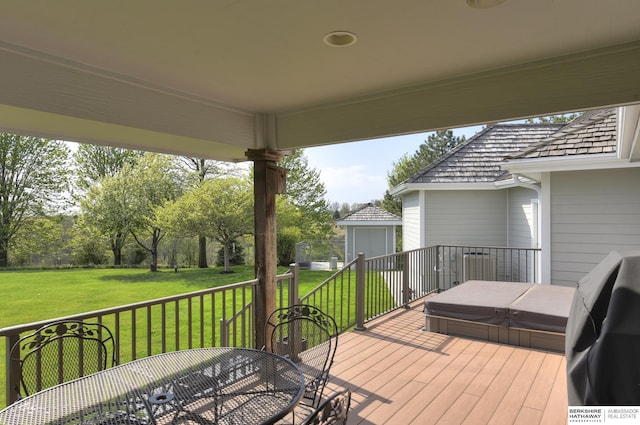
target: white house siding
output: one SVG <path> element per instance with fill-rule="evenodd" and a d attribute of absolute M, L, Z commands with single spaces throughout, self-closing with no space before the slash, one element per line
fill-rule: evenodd
<path fill-rule="evenodd" d="M 507 242 L 507 191 L 503 190 L 493 190 L 471 191 L 465 190 L 461 191 L 428 191 L 425 196 L 426 202 L 426 246 L 439 245 L 498 246 L 505 246 Z"/>
<path fill-rule="evenodd" d="M 521 188 L 514 188 L 509 190 L 509 212 L 508 247 L 529 248 L 533 247 L 535 226 L 534 223 L 534 216 L 532 208 L 532 200 L 537 199 L 537 192 L 531 189 Z"/>
<path fill-rule="evenodd" d="M 538 205 L 531 202 L 538 199 L 538 193 L 534 190 L 520 187 L 509 189 L 508 198 L 509 207 L 508 216 L 508 246 L 515 248 L 534 248 L 536 238 L 537 228 L 535 221 L 534 209 Z M 534 269 L 534 264 L 536 264 L 537 254 L 533 252 L 521 251 L 519 252 L 512 252 L 510 256 L 510 265 L 508 269 L 510 276 L 505 277 L 513 280 L 533 282 L 535 280 Z M 525 275 L 529 270 L 529 276 Z"/>
<path fill-rule="evenodd" d="M 475 247 L 498 246 L 505 246 L 507 242 L 507 190 L 480 190 L 476 191 L 460 190 L 458 191 L 428 191 L 425 195 L 425 210 L 426 246 L 441 245 L 455 245 Z M 463 264 L 464 256 L 458 254 L 454 251 L 445 251 L 440 258 L 443 282 L 461 282 L 465 281 Z"/>
<path fill-rule="evenodd" d="M 567 172 L 556 172 L 551 175 L 551 279 L 553 284 L 573 286 L 612 250 L 640 249 L 640 168 L 626 169 Z"/>
<path fill-rule="evenodd" d="M 420 243 L 420 213 L 419 192 L 415 191 L 408 194 L 403 197 L 403 211 L 402 215 L 403 219 L 402 238 L 403 250 L 406 251 L 421 248 Z"/>

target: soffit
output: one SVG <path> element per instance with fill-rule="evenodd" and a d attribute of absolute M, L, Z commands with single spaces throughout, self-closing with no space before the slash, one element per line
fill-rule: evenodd
<path fill-rule="evenodd" d="M 56 1 L 3 1 L 0 29 L 0 129 L 76 140 L 242 161 L 246 149 L 290 149 L 466 125 L 640 100 L 640 27 L 637 23 L 640 5 L 636 0 L 508 1 L 493 9 L 471 10 L 464 1 L 348 1 L 248 0 L 173 2 L 152 0 L 99 2 L 62 0 Z M 348 48 L 331 48 L 322 43 L 322 36 L 335 29 L 356 32 L 358 43 Z"/>

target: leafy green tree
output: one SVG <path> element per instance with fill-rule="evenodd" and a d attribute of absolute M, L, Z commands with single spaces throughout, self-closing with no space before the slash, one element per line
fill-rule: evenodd
<path fill-rule="evenodd" d="M 245 265 L 244 248 L 242 244 L 238 243 L 237 239 L 235 239 L 230 243 L 229 256 L 229 263 L 231 266 L 236 265 Z M 224 266 L 224 247 L 218 250 L 216 262 L 216 266 Z"/>
<path fill-rule="evenodd" d="M 419 146 L 417 150 L 412 155 L 404 154 L 398 161 L 393 163 L 392 170 L 387 173 L 387 180 L 389 188 L 385 193 L 381 206 L 386 210 L 400 216 L 402 215 L 402 209 L 400 200 L 396 200 L 390 195 L 389 190 L 400 184 L 409 178 L 414 174 L 427 166 L 458 145 L 466 140 L 465 136 L 456 137 L 451 130 L 439 130 L 434 133 L 430 134 L 425 142 Z"/>
<path fill-rule="evenodd" d="M 28 218 L 17 234 L 12 243 L 9 259 L 10 264 L 24 266 L 30 265 L 51 266 L 58 266 L 71 263 L 69 241 L 71 237 L 72 218 L 65 215 L 59 214 L 53 216 Z"/>
<path fill-rule="evenodd" d="M 301 213 L 297 225 L 301 232 L 302 239 L 322 239 L 331 233 L 332 215 L 326 197 L 326 189 L 320 178 L 320 173 L 309 165 L 303 150 L 298 150 L 292 155 L 283 158 L 277 165 L 288 169 L 286 188 L 286 193 L 282 196 L 289 200 Z"/>
<path fill-rule="evenodd" d="M 87 199 L 81 204 L 88 223 L 94 226 L 110 238 L 112 244 L 125 239 L 113 237 L 122 233 L 130 233 L 137 244 L 150 255 L 150 271 L 158 271 L 158 247 L 165 234 L 156 217 L 156 210 L 166 202 L 173 200 L 178 196 L 180 187 L 182 187 L 181 176 L 173 162 L 172 157 L 146 152 L 134 168 L 128 162 L 115 176 L 102 178 L 99 185 L 90 187 Z M 124 245 L 119 245 L 116 249 L 111 248 L 115 255 L 123 250 Z"/>
<path fill-rule="evenodd" d="M 538 124 L 536 123 L 545 124 L 561 124 L 568 123 L 576 118 L 582 114 L 580 113 L 571 113 L 567 114 L 561 114 L 531 118 L 527 119 L 525 122 L 529 124 Z"/>
<path fill-rule="evenodd" d="M 158 246 L 166 234 L 156 213 L 165 203 L 173 201 L 178 198 L 183 182 L 182 177 L 170 156 L 150 153 L 146 153 L 135 167 L 124 167 L 115 178 L 125 189 L 127 193 L 128 207 L 125 211 L 125 219 L 130 225 L 130 231 L 134 239 L 140 247 L 147 251 L 150 256 L 150 271 L 154 272 L 158 270 Z"/>
<path fill-rule="evenodd" d="M 222 244 L 224 251 L 224 262 L 225 272 L 230 272 L 230 256 L 231 246 L 234 240 L 253 231 L 253 194 L 249 180 L 235 177 L 228 177 L 204 181 L 201 186 L 189 191 L 174 202 L 166 204 L 159 212 L 160 221 L 174 234 L 178 235 L 183 234 L 195 236 L 202 235 L 213 239 Z"/>
<path fill-rule="evenodd" d="M 99 183 L 102 178 L 115 176 L 126 164 L 134 166 L 140 159 L 145 152 L 112 147 L 87 144 L 79 144 L 77 149 L 73 156 L 76 163 L 76 178 L 75 182 L 77 187 L 84 191 L 88 190 L 88 188 Z"/>
<path fill-rule="evenodd" d="M 74 156 L 76 164 L 76 185 L 87 197 L 108 196 L 108 191 L 106 193 L 94 188 L 106 177 L 114 177 L 125 165 L 134 166 L 141 159 L 144 152 L 119 148 L 86 144 L 79 144 Z M 107 234 L 115 266 L 120 266 L 122 261 L 122 250 L 130 233 L 125 222 L 114 217 L 106 223 L 107 216 L 100 218 L 100 227 L 109 229 Z"/>
<path fill-rule="evenodd" d="M 122 265 L 123 255 L 123 249 L 126 244 L 126 240 L 131 231 L 132 225 L 129 211 L 129 192 L 126 185 L 127 181 L 118 174 L 114 176 L 107 176 L 101 179 L 97 185 L 90 186 L 85 197 L 80 203 L 83 214 L 82 219 L 78 225 L 87 235 L 98 235 L 106 237 L 113 255 L 113 265 L 118 266 Z M 121 172 L 131 175 L 131 169 L 128 164 Z"/>
<path fill-rule="evenodd" d="M 68 189 L 70 167 L 68 165 L 69 151 L 65 143 L 46 139 L 8 134 L 0 134 L 0 267 L 8 266 L 9 251 L 12 240 L 29 218 L 46 216 L 64 207 L 62 194 Z"/>
<path fill-rule="evenodd" d="M 290 199 L 285 197 L 276 197 L 276 204 L 277 225 L 276 238 L 278 265 L 287 267 L 295 261 L 295 253 L 296 244 L 303 240 L 303 234 L 300 225 L 303 213 L 300 209 L 296 207 Z"/>
<path fill-rule="evenodd" d="M 182 162 L 188 170 L 197 176 L 197 185 L 201 184 L 208 178 L 213 178 L 227 176 L 237 176 L 238 171 L 234 165 L 220 161 L 208 160 L 203 158 L 185 157 L 181 157 Z M 198 268 L 207 268 L 207 238 L 203 235 L 198 235 Z"/>
<path fill-rule="evenodd" d="M 343 217 L 351 211 L 351 207 L 350 207 L 349 203 L 344 202 L 341 206 L 339 212 L 341 217 Z"/>
<path fill-rule="evenodd" d="M 105 249 L 106 243 L 106 237 L 100 234 L 88 224 L 84 222 L 84 216 L 80 216 L 73 228 L 70 244 L 72 252 L 72 260 L 74 264 L 84 266 L 105 264 L 108 260 Z"/>

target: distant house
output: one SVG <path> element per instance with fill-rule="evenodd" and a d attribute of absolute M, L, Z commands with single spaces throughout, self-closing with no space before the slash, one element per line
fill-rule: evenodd
<path fill-rule="evenodd" d="M 640 162 L 636 162 L 640 111 L 635 107 L 589 111 L 567 124 L 498 124 L 489 126 L 394 189 L 391 194 L 403 200 L 403 250 L 439 245 L 533 247 L 542 248 L 539 274 L 541 282 L 572 286 L 614 249 L 622 250 L 640 247 Z"/>
<path fill-rule="evenodd" d="M 395 253 L 396 235 L 396 226 L 402 225 L 402 219 L 396 215 L 373 205 L 369 204 L 349 213 L 335 223 L 339 226 L 344 227 L 345 231 L 345 264 L 357 257 L 358 253 L 362 253 L 368 258 Z"/>

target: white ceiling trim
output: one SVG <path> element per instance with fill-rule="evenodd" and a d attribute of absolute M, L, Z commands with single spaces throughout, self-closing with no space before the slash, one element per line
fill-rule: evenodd
<path fill-rule="evenodd" d="M 511 119 L 574 111 L 609 105 L 619 105 L 637 101 L 640 96 L 640 41 L 611 47 L 447 80 L 420 85 L 308 109 L 277 113 L 279 148 L 296 148 L 303 140 L 306 147 L 439 129 L 445 129 Z"/>

